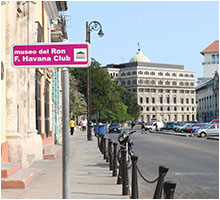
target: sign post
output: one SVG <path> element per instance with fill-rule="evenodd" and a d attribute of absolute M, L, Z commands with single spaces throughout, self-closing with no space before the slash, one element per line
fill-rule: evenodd
<path fill-rule="evenodd" d="M 81 68 L 86 68 L 90 66 L 90 43 L 58 43 L 52 44 L 40 43 L 38 44 L 27 44 L 29 45 L 21 44 L 14 44 L 11 48 L 11 58 L 12 66 L 16 68 L 52 68 L 57 67 L 62 68 L 62 113 L 63 123 L 62 134 L 62 193 L 63 199 L 70 199 L 70 172 L 69 159 L 70 151 L 69 128 L 69 80 L 68 67 Z"/>

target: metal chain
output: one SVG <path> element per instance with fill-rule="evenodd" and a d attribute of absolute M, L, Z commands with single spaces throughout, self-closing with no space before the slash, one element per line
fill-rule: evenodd
<path fill-rule="evenodd" d="M 142 179 L 148 183 L 155 183 L 157 180 L 158 182 L 159 176 L 154 180 L 152 181 L 148 181 L 143 175 L 140 171 L 137 165 L 137 170 L 142 178 Z"/>

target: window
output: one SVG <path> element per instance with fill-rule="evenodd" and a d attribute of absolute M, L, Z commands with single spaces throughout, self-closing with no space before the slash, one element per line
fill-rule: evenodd
<path fill-rule="evenodd" d="M 177 115 L 174 115 L 174 121 L 177 121 Z"/>
<path fill-rule="evenodd" d="M 154 105 L 155 101 L 155 98 L 153 96 L 152 98 L 152 102 Z"/>
<path fill-rule="evenodd" d="M 145 89 L 145 92 L 149 93 L 150 91 L 150 89 Z"/>
<path fill-rule="evenodd" d="M 132 89 L 132 92 L 137 92 L 137 89 Z"/>
<path fill-rule="evenodd" d="M 177 93 L 177 90 L 172 90 L 173 93 Z"/>
<path fill-rule="evenodd" d="M 143 97 L 140 97 L 140 102 L 142 105 L 143 101 Z"/>
<path fill-rule="evenodd" d="M 139 84 L 143 84 L 143 80 L 142 79 L 138 81 Z"/>
<path fill-rule="evenodd" d="M 166 89 L 166 93 L 170 93 L 170 90 L 168 89 Z"/>
<path fill-rule="evenodd" d="M 180 82 L 179 85 L 182 86 L 185 84 L 182 82 Z"/>
<path fill-rule="evenodd" d="M 192 97 L 191 102 L 193 105 L 194 103 L 194 99 Z"/>
<path fill-rule="evenodd" d="M 156 82 L 153 80 L 152 79 L 151 84 L 155 85 Z"/>
<path fill-rule="evenodd" d="M 138 91 L 140 92 L 144 92 L 144 88 L 139 88 Z"/>
<path fill-rule="evenodd" d="M 125 81 L 122 81 L 122 85 L 124 86 L 125 85 Z"/>
<path fill-rule="evenodd" d="M 145 84 L 149 84 L 149 81 L 147 80 L 145 80 Z"/>
<path fill-rule="evenodd" d="M 192 107 L 192 111 L 194 111 L 194 107 Z M 193 121 L 194 121 L 194 120 L 193 119 Z"/>
<path fill-rule="evenodd" d="M 184 104 L 184 98 L 181 98 L 181 104 Z"/>
<path fill-rule="evenodd" d="M 184 111 L 184 107 L 182 107 L 181 110 Z"/>
<path fill-rule="evenodd" d="M 151 89 L 152 94 L 153 93 L 156 93 L 156 89 Z"/>
<path fill-rule="evenodd" d="M 180 90 L 180 93 L 184 93 L 184 90 Z"/>
<path fill-rule="evenodd" d="M 155 111 L 155 107 L 152 107 L 152 111 Z"/>
<path fill-rule="evenodd" d="M 163 96 L 160 96 L 160 103 L 163 104 Z"/>
<path fill-rule="evenodd" d="M 166 76 L 170 76 L 170 74 L 168 72 L 164 75 Z"/>
<path fill-rule="evenodd" d="M 159 76 L 163 76 L 163 73 L 161 72 L 158 73 Z"/>
<path fill-rule="evenodd" d="M 155 72 L 151 72 L 150 75 L 155 75 Z"/>
<path fill-rule="evenodd" d="M 149 107 L 146 107 L 146 111 L 149 111 Z"/>
<path fill-rule="evenodd" d="M 173 101 L 176 105 L 177 102 L 177 100 L 176 96 L 174 96 Z"/>
<path fill-rule="evenodd" d="M 144 73 L 141 71 L 139 71 L 138 74 L 142 75 Z"/>
<path fill-rule="evenodd" d="M 163 81 L 160 80 L 158 83 L 159 85 L 163 85 Z"/>
<path fill-rule="evenodd" d="M 167 111 L 170 111 L 170 107 L 167 107 Z"/>
<path fill-rule="evenodd" d="M 177 107 L 174 107 L 174 111 L 177 111 Z"/>
<path fill-rule="evenodd" d="M 149 101 L 149 97 L 146 97 L 146 102 L 148 105 Z"/>
<path fill-rule="evenodd" d="M 173 73 L 172 76 L 176 77 L 177 76 L 176 73 Z"/>
<path fill-rule="evenodd" d="M 190 86 L 194 86 L 194 83 L 192 82 L 191 81 Z"/>
<path fill-rule="evenodd" d="M 173 80 L 172 85 L 176 86 L 174 85 L 177 85 L 177 83 L 178 82 L 174 81 Z"/>
<path fill-rule="evenodd" d="M 159 93 L 163 93 L 163 89 L 159 89 Z"/>
<path fill-rule="evenodd" d="M 129 79 L 127 82 L 127 85 L 131 85 L 131 81 Z"/>
<path fill-rule="evenodd" d="M 132 75 L 137 75 L 137 73 L 138 72 L 134 71 L 133 70 Z"/>
<path fill-rule="evenodd" d="M 183 77 L 183 76 L 182 72 L 180 75 L 179 73 L 179 77 Z"/>
<path fill-rule="evenodd" d="M 185 93 L 188 94 L 189 94 L 189 90 L 185 90 Z"/>
<path fill-rule="evenodd" d="M 212 58 L 212 64 L 215 64 L 216 60 L 215 62 L 215 55 L 213 53 Z"/>
<path fill-rule="evenodd" d="M 190 77 L 193 78 L 195 76 L 192 74 L 190 74 Z"/>
<path fill-rule="evenodd" d="M 121 73 L 121 76 L 125 76 L 126 75 L 123 71 L 123 73 Z"/>
<path fill-rule="evenodd" d="M 127 72 L 127 75 L 130 76 L 132 74 L 129 72 Z"/>
<path fill-rule="evenodd" d="M 189 107 L 187 107 L 187 111 L 189 111 Z"/>
<path fill-rule="evenodd" d="M 149 75 L 149 72 L 147 71 L 144 72 L 145 75 Z"/>
<path fill-rule="evenodd" d="M 160 107 L 160 111 L 163 111 L 163 107 Z"/>
<path fill-rule="evenodd" d="M 140 110 L 143 111 L 143 107 L 141 106 L 140 105 Z"/>
<path fill-rule="evenodd" d="M 186 77 L 189 77 L 189 75 L 187 74 L 183 75 Z"/>
<path fill-rule="evenodd" d="M 192 90 L 189 92 L 192 94 L 194 94 L 194 91 Z"/>
<path fill-rule="evenodd" d="M 217 54 L 217 64 L 219 64 L 219 54 Z"/>
<path fill-rule="evenodd" d="M 189 86 L 189 83 L 187 82 L 185 82 L 185 86 Z"/>
<path fill-rule="evenodd" d="M 186 104 L 189 104 L 189 98 L 186 99 Z"/>
<path fill-rule="evenodd" d="M 170 102 L 170 98 L 171 97 L 167 96 L 167 104 L 171 103 Z"/>
<path fill-rule="evenodd" d="M 138 84 L 137 83 L 137 80 L 133 80 L 132 83 L 134 85 Z"/>

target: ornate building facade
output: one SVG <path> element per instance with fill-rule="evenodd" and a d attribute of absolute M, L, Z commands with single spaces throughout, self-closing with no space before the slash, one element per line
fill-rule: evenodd
<path fill-rule="evenodd" d="M 191 70 L 184 70 L 184 65 L 179 65 L 159 63 L 153 63 L 138 49 L 137 55 L 131 58 L 129 63 L 117 64 L 111 64 L 103 67 L 114 79 L 116 83 L 121 85 L 131 92 L 136 93 L 137 101 L 141 108 L 141 113 L 138 120 L 141 121 L 148 122 L 153 120 L 162 121 L 196 121 L 196 111 L 195 88 L 195 72 Z"/>

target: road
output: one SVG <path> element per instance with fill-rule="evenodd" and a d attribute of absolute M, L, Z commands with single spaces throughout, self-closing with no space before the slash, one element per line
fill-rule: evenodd
<path fill-rule="evenodd" d="M 161 165 L 168 167 L 169 170 L 165 178 L 166 181 L 169 180 L 177 183 L 174 198 L 189 199 L 219 199 L 219 145 L 218 141 L 208 140 L 202 138 L 190 137 L 182 137 L 169 135 L 157 134 L 155 133 L 141 134 L 140 129 L 136 128 L 136 133 L 131 136 L 134 143 L 134 151 L 138 157 L 138 166 L 146 179 L 153 180 L 158 176 L 158 167 Z M 139 175 L 138 179 L 139 189 L 139 198 L 152 198 L 155 190 L 156 184 L 150 184 L 143 181 Z M 117 140 L 117 134 L 106 134 L 106 138 L 111 138 L 115 143 Z"/>

